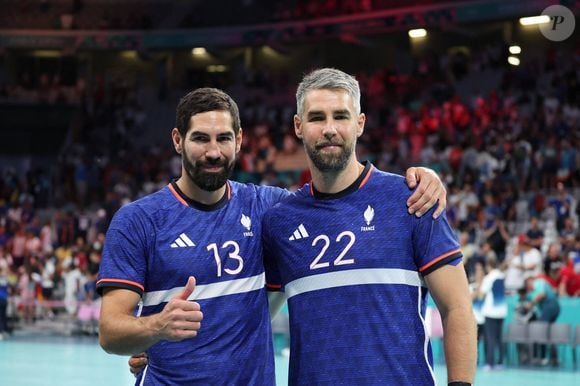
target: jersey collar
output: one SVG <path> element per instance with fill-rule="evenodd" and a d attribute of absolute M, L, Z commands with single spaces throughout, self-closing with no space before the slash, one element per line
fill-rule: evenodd
<path fill-rule="evenodd" d="M 365 185 L 369 178 L 372 170 L 374 168 L 372 164 L 368 161 L 363 162 L 364 167 L 363 171 L 355 181 L 349 186 L 343 190 L 339 192 L 335 193 L 325 193 L 317 191 L 313 185 L 312 180 L 310 183 L 310 192 L 313 197 L 317 199 L 325 200 L 336 199 L 343 197 L 351 193 L 360 189 Z"/>
<path fill-rule="evenodd" d="M 226 189 L 223 196 L 216 203 L 209 205 L 204 204 L 194 200 L 186 196 L 181 190 L 176 183 L 175 179 L 168 184 L 168 187 L 175 197 L 179 201 L 183 204 L 203 211 L 213 211 L 219 209 L 225 205 L 231 198 L 231 188 L 229 180 L 226 183 Z"/>

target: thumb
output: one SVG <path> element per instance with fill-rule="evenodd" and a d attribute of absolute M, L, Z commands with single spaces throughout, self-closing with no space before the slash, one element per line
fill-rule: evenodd
<path fill-rule="evenodd" d="M 189 299 L 188 298 L 193 292 L 195 288 L 196 281 L 194 277 L 190 276 L 185 286 L 181 292 L 172 299 L 185 300 Z"/>
<path fill-rule="evenodd" d="M 417 174 L 417 168 L 415 167 L 411 167 L 407 169 L 407 170 L 405 178 L 406 178 L 406 182 L 409 188 L 412 189 L 416 186 L 418 179 L 419 181 L 419 177 Z"/>

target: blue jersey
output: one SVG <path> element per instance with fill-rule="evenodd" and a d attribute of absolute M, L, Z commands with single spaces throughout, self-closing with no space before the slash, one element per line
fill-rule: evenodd
<path fill-rule="evenodd" d="M 275 385 L 273 349 L 266 291 L 261 238 L 262 218 L 266 210 L 287 194 L 283 189 L 269 187 L 262 187 L 228 181 L 226 193 L 217 204 L 209 206 L 189 201 L 174 182 L 159 191 L 121 208 L 116 214 L 108 230 L 97 286 L 101 293 L 104 287 L 123 288 L 135 291 L 142 296 L 142 308 L 140 314 L 144 316 L 160 312 L 169 300 L 182 290 L 190 274 L 196 277 L 196 288 L 190 298 L 198 302 L 205 316 L 197 337 L 177 342 L 160 341 L 148 349 L 149 363 L 137 383 L 144 385 Z"/>
<path fill-rule="evenodd" d="M 368 162 L 359 179 L 343 192 L 331 195 L 317 193 L 308 183 L 292 197 L 285 199 L 268 211 L 264 218 L 263 233 L 267 281 L 269 286 L 284 289 L 288 298 L 291 342 L 289 377 L 289 385 L 431 385 L 435 383 L 432 367 L 432 355 L 424 318 L 427 292 L 422 277 L 443 265 L 460 262 L 461 254 L 454 234 L 443 215 L 434 221 L 429 213 L 420 218 L 408 214 L 406 204 L 410 192 L 402 177 L 376 170 Z"/>

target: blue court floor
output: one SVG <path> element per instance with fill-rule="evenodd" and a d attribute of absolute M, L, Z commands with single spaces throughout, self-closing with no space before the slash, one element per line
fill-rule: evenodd
<path fill-rule="evenodd" d="M 133 385 L 134 379 L 127 368 L 127 358 L 106 354 L 98 345 L 95 337 L 66 337 L 44 336 L 36 337 L 16 335 L 0 342 L 0 386 L 98 386 Z M 580 370 L 528 369 L 507 368 L 503 370 L 487 372 L 477 371 L 476 386 L 565 386 L 580 385 Z M 276 362 L 278 386 L 286 386 L 287 364 L 286 358 L 278 357 Z M 440 385 L 447 385 L 444 364 L 435 367 L 436 376 Z"/>

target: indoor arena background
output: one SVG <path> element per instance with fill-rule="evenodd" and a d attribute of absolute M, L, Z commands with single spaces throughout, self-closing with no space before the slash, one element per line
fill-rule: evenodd
<path fill-rule="evenodd" d="M 358 158 L 371 160 L 379 169 L 402 174 L 408 166 L 424 165 L 437 171 L 449 190 L 447 216 L 460 241 L 469 280 L 475 285 L 480 264 L 492 253 L 503 263 L 507 281 L 515 261 L 526 252 L 540 259 L 532 273 L 553 285 L 562 309 L 557 321 L 536 335 L 515 284 L 508 289 L 509 312 L 504 324 L 505 363 L 492 369 L 483 365 L 484 338 L 480 340 L 477 385 L 579 385 L 580 371 L 574 362 L 580 348 L 580 239 L 579 227 L 580 173 L 580 55 L 577 1 L 531 1 L 273 0 L 207 1 L 127 0 L 0 0 L 0 307 L 7 306 L 7 331 L 0 331 L 0 386 L 60 385 L 132 385 L 126 357 L 105 354 L 97 341 L 99 298 L 94 291 L 105 233 L 112 216 L 121 206 L 166 185 L 181 172 L 181 159 L 175 154 L 170 140 L 178 99 L 188 91 L 201 86 L 221 87 L 238 102 L 245 137 L 233 179 L 295 190 L 310 179 L 302 146 L 294 136 L 295 88 L 304 73 L 319 67 L 335 67 L 354 75 L 360 83 L 367 127 L 357 146 Z M 273 320 L 278 385 L 286 385 L 288 349 L 287 310 Z M 439 313 L 431 305 L 427 320 L 432 339 L 436 375 L 440 385 L 446 382 Z M 543 343 L 556 347 L 543 357 L 533 347 Z M 554 15 L 545 9 L 558 4 Z"/>

